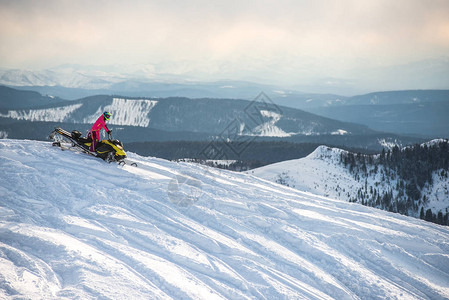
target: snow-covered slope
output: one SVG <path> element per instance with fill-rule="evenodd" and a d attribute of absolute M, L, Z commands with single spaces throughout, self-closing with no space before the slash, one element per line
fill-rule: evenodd
<path fill-rule="evenodd" d="M 0 113 L 0 117 L 16 119 L 17 120 L 35 121 L 54 122 L 62 122 L 67 116 L 71 114 L 82 106 L 82 104 L 75 104 L 71 105 L 67 105 L 51 108 L 40 109 L 18 110 L 11 110 L 4 114 Z"/>
<path fill-rule="evenodd" d="M 152 109 L 159 102 L 155 100 L 150 100 L 142 99 L 132 100 L 120 98 L 113 98 L 111 105 L 100 106 L 94 114 L 87 117 L 81 122 L 90 124 L 94 123 L 97 119 L 104 111 L 108 111 L 114 114 L 114 118 L 111 117 L 110 124 L 115 125 L 123 125 L 145 127 L 149 125 L 150 121 L 149 114 Z"/>
<path fill-rule="evenodd" d="M 66 298 L 139 299 L 353 299 L 449 299 L 449 228 L 359 205 L 317 196 L 273 183 L 245 174 L 228 172 L 185 163 L 176 163 L 129 154 L 139 164 L 139 168 L 110 164 L 72 151 L 61 151 L 45 142 L 14 140 L 0 140 L 0 298 L 62 299 Z"/>
<path fill-rule="evenodd" d="M 10 110 L 5 113 L 0 113 L 0 117 L 9 118 L 19 120 L 33 121 L 56 122 L 70 121 L 74 123 L 75 119 L 78 123 L 90 124 L 94 123 L 98 117 L 105 111 L 109 111 L 113 114 L 114 118 L 111 118 L 110 124 L 117 125 L 125 125 L 132 126 L 147 127 L 150 121 L 149 114 L 154 107 L 159 102 L 155 100 L 113 98 L 110 104 L 100 105 L 93 114 L 88 115 L 81 120 L 75 118 L 78 110 L 83 109 L 83 106 L 87 106 L 86 103 L 68 104 L 62 104 L 54 107 L 19 110 Z"/>

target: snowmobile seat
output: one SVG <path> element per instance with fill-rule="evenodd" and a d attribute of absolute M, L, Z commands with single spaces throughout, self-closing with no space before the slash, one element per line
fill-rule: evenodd
<path fill-rule="evenodd" d="M 90 143 L 92 142 L 92 139 L 90 137 L 84 138 L 85 137 L 80 137 L 79 136 L 78 141 L 83 144 Z"/>
<path fill-rule="evenodd" d="M 77 139 L 81 137 L 82 133 L 81 132 L 77 130 L 73 130 L 71 134 L 73 138 Z"/>

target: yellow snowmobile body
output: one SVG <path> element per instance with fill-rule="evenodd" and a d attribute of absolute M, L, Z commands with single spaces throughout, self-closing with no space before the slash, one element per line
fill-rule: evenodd
<path fill-rule="evenodd" d="M 126 154 L 124 151 L 122 144 L 119 140 L 102 140 L 97 144 L 96 149 L 97 156 L 98 156 L 106 160 L 106 159 L 115 161 L 119 161 L 126 158 Z M 90 144 L 89 142 L 89 146 L 90 148 Z"/>

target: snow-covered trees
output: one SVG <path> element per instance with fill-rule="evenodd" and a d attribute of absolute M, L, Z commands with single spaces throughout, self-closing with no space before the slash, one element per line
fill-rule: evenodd
<path fill-rule="evenodd" d="M 412 213 L 417 215 L 420 208 L 420 218 L 429 221 L 441 224 L 448 225 L 448 211 L 432 212 L 431 208 L 425 209 L 428 199 L 423 192 L 427 187 L 431 186 L 435 175 L 443 179 L 448 177 L 449 165 L 449 144 L 447 140 L 438 140 L 431 143 L 408 147 L 401 149 L 397 146 L 387 150 L 383 149 L 379 155 L 370 155 L 356 154 L 349 152 L 341 152 L 340 161 L 358 181 L 365 181 L 364 188 L 357 193 L 357 198 L 351 200 L 369 206 L 373 206 L 407 215 Z M 380 178 L 380 182 L 389 187 L 378 191 L 376 196 L 374 186 L 367 186 L 367 180 L 368 176 Z"/>

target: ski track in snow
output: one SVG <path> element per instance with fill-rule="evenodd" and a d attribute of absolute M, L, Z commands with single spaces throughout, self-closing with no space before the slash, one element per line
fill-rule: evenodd
<path fill-rule="evenodd" d="M 138 168 L 107 163 L 92 157 L 51 147 L 51 143 L 32 141 L 0 140 L 0 170 L 2 177 L 0 188 L 0 298 L 65 299 L 79 298 L 126 299 L 428 299 L 449 299 L 449 228 L 420 220 L 303 192 L 245 174 L 212 169 L 188 163 L 175 163 L 155 158 L 146 158 L 130 153 L 130 158 L 138 162 Z"/>

